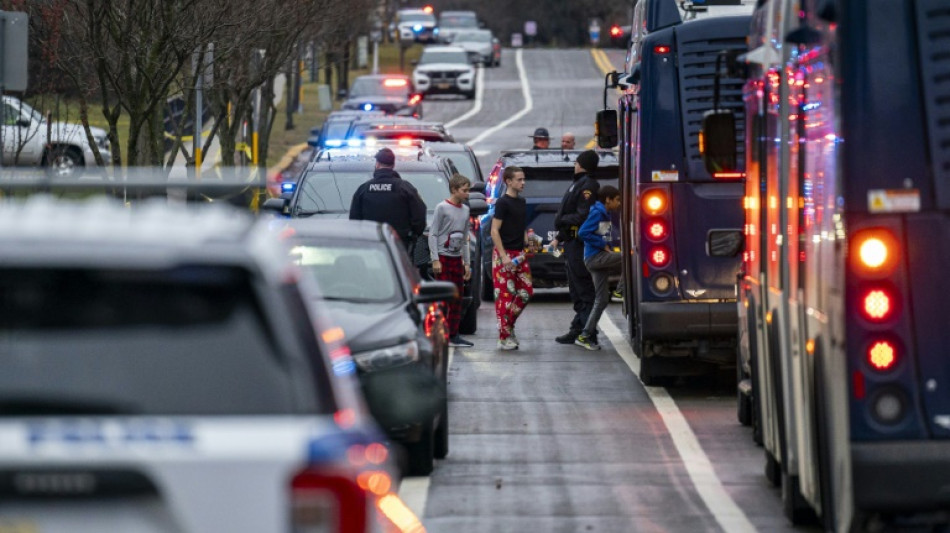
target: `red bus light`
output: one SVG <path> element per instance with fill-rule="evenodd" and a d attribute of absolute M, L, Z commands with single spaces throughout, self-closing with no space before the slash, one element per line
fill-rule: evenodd
<path fill-rule="evenodd" d="M 653 220 L 647 223 L 646 231 L 649 238 L 656 241 L 664 239 L 668 236 L 668 230 L 666 224 L 660 220 Z"/>
<path fill-rule="evenodd" d="M 861 309 L 865 317 L 869 320 L 875 322 L 882 322 L 893 316 L 895 307 L 895 303 L 888 291 L 882 288 L 875 288 L 866 291 L 863 295 Z"/>
<path fill-rule="evenodd" d="M 879 340 L 872 343 L 867 351 L 867 357 L 868 361 L 875 370 L 880 371 L 887 371 L 894 367 L 897 361 L 897 350 L 893 342 L 886 340 Z"/>
<path fill-rule="evenodd" d="M 648 258 L 649 263 L 656 268 L 661 268 L 669 264 L 671 257 L 670 251 L 666 248 L 662 246 L 657 246 L 650 251 Z"/>
<path fill-rule="evenodd" d="M 665 55 L 670 53 L 671 51 L 671 47 L 667 45 L 658 45 L 653 48 L 655 54 L 660 55 Z"/>
<path fill-rule="evenodd" d="M 858 231 L 852 239 L 850 249 L 852 268 L 859 274 L 876 277 L 889 275 L 896 267 L 899 261 L 900 248 L 897 240 L 891 232 L 882 228 L 871 229 Z"/>

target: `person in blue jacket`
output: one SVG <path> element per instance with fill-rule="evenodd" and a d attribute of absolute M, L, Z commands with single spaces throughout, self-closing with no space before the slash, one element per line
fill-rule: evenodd
<path fill-rule="evenodd" d="M 590 350 L 600 350 L 596 334 L 599 320 L 610 300 L 609 276 L 621 273 L 621 253 L 612 251 L 605 237 L 612 227 L 609 212 L 619 210 L 621 206 L 621 192 L 615 187 L 607 185 L 600 188 L 598 192 L 598 199 L 591 208 L 587 218 L 578 231 L 578 235 L 584 243 L 584 262 L 592 277 L 595 290 L 594 304 L 584 328 L 575 341 L 576 344 Z"/>

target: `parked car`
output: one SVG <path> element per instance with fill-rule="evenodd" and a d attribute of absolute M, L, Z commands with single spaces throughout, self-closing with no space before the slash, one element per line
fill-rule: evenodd
<path fill-rule="evenodd" d="M 393 26 L 393 39 L 405 43 L 432 43 L 437 41 L 440 30 L 437 25 L 436 18 L 431 8 L 425 9 L 402 9 L 397 11 Z"/>
<path fill-rule="evenodd" d="M 469 99 L 474 99 L 476 92 L 476 70 L 469 60 L 465 49 L 457 46 L 428 46 L 423 51 L 413 72 L 413 82 L 416 90 L 425 94 L 460 94 Z"/>
<path fill-rule="evenodd" d="M 198 211 L 145 201 L 134 205 L 96 201 L 78 203 L 35 198 L 0 209 L 0 367 L 0 529 L 11 531 L 74 532 L 128 531 L 245 532 L 293 530 L 384 531 L 393 506 L 402 518 L 407 509 L 393 492 L 398 485 L 398 470 L 382 434 L 364 406 L 352 358 L 337 326 L 332 325 L 314 284 L 290 262 L 287 248 L 267 222 L 218 204 Z M 377 386 L 373 394 L 394 394 Z"/>
<path fill-rule="evenodd" d="M 338 110 L 330 113 L 321 126 L 311 129 L 311 135 L 308 139 L 308 145 L 312 147 L 317 151 L 326 147 L 332 147 L 337 148 L 343 146 L 346 142 L 346 137 L 352 123 L 360 119 L 379 118 L 386 116 L 384 112 L 377 110 L 368 111 L 358 110 Z"/>
<path fill-rule="evenodd" d="M 480 223 L 484 280 L 482 287 L 482 296 L 487 300 L 494 300 L 490 261 L 492 243 L 490 235 L 491 220 L 493 215 L 494 200 L 505 194 L 505 185 L 502 177 L 505 166 L 514 165 L 524 169 L 526 184 L 523 196 L 526 200 L 526 227 L 542 238 L 542 245 L 546 246 L 556 235 L 554 219 L 564 194 L 573 182 L 575 159 L 584 150 L 529 150 L 503 151 L 489 175 L 487 182 L 478 185 L 474 190 L 483 190 L 490 204 L 489 210 L 481 219 Z M 556 255 L 542 249 L 539 253 L 526 249 L 526 256 L 532 273 L 535 288 L 567 287 L 566 258 L 560 254 Z M 618 159 L 612 152 L 598 150 L 600 161 L 598 169 L 593 175 L 601 185 L 618 185 Z M 618 251 L 620 231 L 616 217 L 608 240 Z"/>
<path fill-rule="evenodd" d="M 422 281 L 407 254 L 404 246 L 390 226 L 370 221 L 296 219 L 288 222 L 291 233 L 291 255 L 296 263 L 315 278 L 320 288 L 319 299 L 331 312 L 334 323 L 342 328 L 360 377 L 366 384 L 385 379 L 388 373 L 414 371 L 435 377 L 443 391 L 447 382 L 448 354 L 448 330 L 439 302 L 459 297 L 456 287 L 449 282 Z M 427 475 L 433 470 L 433 458 L 442 459 L 448 454 L 448 398 L 443 394 L 437 398 L 427 391 L 410 388 L 398 391 L 399 403 L 370 404 L 370 410 L 390 436 L 405 445 L 408 453 L 408 474 Z M 404 405 L 426 405 L 437 402 L 436 418 L 409 419 L 400 412 Z"/>
<path fill-rule="evenodd" d="M 422 94 L 413 92 L 410 80 L 407 76 L 389 74 L 383 75 L 376 74 L 356 77 L 347 94 L 347 98 L 341 106 L 343 110 L 382 111 L 388 115 L 407 116 L 418 118 L 422 118 Z"/>
<path fill-rule="evenodd" d="M 92 147 L 82 125 L 77 123 L 54 122 L 49 123 L 42 113 L 17 98 L 2 95 L 3 108 L 0 126 L 0 143 L 2 143 L 2 166 L 41 166 L 46 168 L 53 174 L 59 176 L 80 176 L 85 168 L 97 165 Z M 106 131 L 100 128 L 90 127 L 90 132 L 104 162 L 111 161 L 111 153 Z"/>
<path fill-rule="evenodd" d="M 317 218 L 324 219 L 347 218 L 353 195 L 360 185 L 371 178 L 375 165 L 374 155 L 379 145 L 373 147 L 330 149 L 321 152 L 300 175 L 293 191 L 284 193 L 281 197 L 266 200 L 264 209 L 294 218 Z M 402 147 L 390 144 L 396 155 L 395 171 L 415 186 L 427 207 L 430 221 L 437 204 L 449 196 L 448 180 L 457 170 L 451 162 L 414 146 Z M 471 334 L 477 330 L 477 311 L 481 286 L 481 253 L 480 234 L 473 233 L 470 244 L 472 278 L 465 284 L 462 296 L 462 311 L 461 334 Z M 425 234 L 417 237 L 413 261 L 425 277 L 432 278 L 429 260 L 427 239 Z M 489 209 L 482 193 L 473 193 L 469 200 L 472 217 L 478 217 Z M 477 223 L 477 218 L 473 218 L 473 228 Z"/>
<path fill-rule="evenodd" d="M 354 121 L 347 134 L 347 143 L 351 146 L 360 146 L 360 141 L 375 140 L 409 140 L 416 139 L 426 141 L 437 141 L 454 142 L 454 138 L 441 122 L 433 122 L 410 119 L 402 117 L 384 117 L 382 118 L 370 118 Z"/>
<path fill-rule="evenodd" d="M 494 49 L 493 36 L 489 30 L 475 29 L 477 30 L 461 30 L 456 33 L 452 42 L 452 46 L 458 46 L 464 49 L 468 55 L 469 59 L 472 63 L 479 63 L 487 67 L 494 66 Z"/>

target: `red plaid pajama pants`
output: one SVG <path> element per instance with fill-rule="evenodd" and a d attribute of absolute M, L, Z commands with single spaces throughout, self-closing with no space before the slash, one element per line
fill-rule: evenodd
<path fill-rule="evenodd" d="M 464 286 L 464 267 L 462 257 L 457 257 L 445 256 L 440 254 L 439 258 L 442 268 L 441 273 L 435 275 L 437 280 L 453 282 L 456 285 L 459 297 L 447 302 L 446 318 L 449 326 L 450 338 L 459 334 L 459 326 L 461 318 L 461 305 Z"/>
<path fill-rule="evenodd" d="M 513 333 L 515 322 L 526 306 L 533 294 L 533 288 L 530 268 L 526 261 L 522 262 L 519 266 L 511 270 L 504 268 L 497 250 L 493 250 L 492 261 L 492 275 L 494 290 L 496 314 L 498 319 L 499 339 L 504 341 Z M 513 258 L 522 253 L 522 250 L 507 250 L 509 257 Z"/>

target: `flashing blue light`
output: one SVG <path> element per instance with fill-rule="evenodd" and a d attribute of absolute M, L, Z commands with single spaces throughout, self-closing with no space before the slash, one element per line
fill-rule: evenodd
<path fill-rule="evenodd" d="M 412 28 L 414 32 L 421 32 L 423 28 L 424 27 L 420 24 L 416 24 Z"/>
<path fill-rule="evenodd" d="M 335 139 L 331 140 L 327 140 L 324 144 L 328 147 L 341 147 L 343 144 L 343 140 L 340 140 Z"/>
<path fill-rule="evenodd" d="M 434 28 L 433 30 L 433 34 L 438 34 L 439 32 L 439 28 Z"/>
<path fill-rule="evenodd" d="M 281 184 L 281 191 L 285 193 L 290 192 L 294 192 L 296 187 L 296 183 L 294 182 L 284 182 L 282 183 Z"/>
<path fill-rule="evenodd" d="M 351 139 L 347 141 L 347 146 L 352 147 L 359 147 L 362 145 L 362 141 L 359 139 Z"/>
<path fill-rule="evenodd" d="M 373 105 L 370 103 L 364 103 L 362 107 L 363 110 L 366 111 L 370 111 L 373 109 Z"/>

